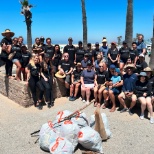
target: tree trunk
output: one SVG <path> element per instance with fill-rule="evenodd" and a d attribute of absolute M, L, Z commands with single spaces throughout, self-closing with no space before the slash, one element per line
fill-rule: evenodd
<path fill-rule="evenodd" d="M 125 40 L 128 44 L 129 47 L 131 47 L 131 45 L 133 38 L 133 0 L 128 0 L 127 9 L 126 25 L 125 36 Z"/>
<path fill-rule="evenodd" d="M 82 17 L 83 31 L 83 46 L 86 51 L 87 48 L 87 20 L 86 13 L 85 4 L 85 0 L 81 0 L 82 12 Z"/>
<path fill-rule="evenodd" d="M 27 43 L 28 49 L 31 53 L 32 51 L 32 38 L 31 29 L 31 25 L 29 26 L 27 26 Z"/>
<path fill-rule="evenodd" d="M 150 39 L 152 40 L 151 53 L 149 64 L 149 66 L 153 71 L 154 69 L 154 38 Z"/>

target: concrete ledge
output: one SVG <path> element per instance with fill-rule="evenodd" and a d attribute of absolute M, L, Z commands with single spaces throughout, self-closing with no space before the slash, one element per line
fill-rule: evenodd
<path fill-rule="evenodd" d="M 4 74 L 0 73 L 0 93 L 24 107 L 28 107 L 34 104 L 33 103 L 33 102 L 31 94 L 29 89 L 26 85 L 25 82 L 21 81 L 21 82 L 14 80 L 6 78 Z M 53 94 L 54 98 L 58 98 L 62 97 L 66 95 L 66 90 L 64 84 L 60 82 L 60 81 L 55 78 L 55 82 L 53 86 Z"/>

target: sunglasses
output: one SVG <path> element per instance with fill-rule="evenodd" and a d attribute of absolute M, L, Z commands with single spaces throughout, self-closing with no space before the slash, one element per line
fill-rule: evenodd
<path fill-rule="evenodd" d="M 103 66 L 98 66 L 101 68 L 103 68 Z"/>
<path fill-rule="evenodd" d="M 68 56 L 63 56 L 66 57 L 70 57 Z"/>

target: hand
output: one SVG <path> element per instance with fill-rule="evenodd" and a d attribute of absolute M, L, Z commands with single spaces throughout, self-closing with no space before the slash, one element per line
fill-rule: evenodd
<path fill-rule="evenodd" d="M 76 61 L 74 61 L 74 64 L 76 64 Z"/>
<path fill-rule="evenodd" d="M 26 81 L 26 85 L 28 88 L 28 81 Z"/>
<path fill-rule="evenodd" d="M 48 81 L 48 78 L 45 77 L 44 80 L 47 81 Z"/>
<path fill-rule="evenodd" d="M 60 69 L 60 73 L 63 74 L 64 74 L 64 70 L 62 69 Z"/>
<path fill-rule="evenodd" d="M 53 85 L 55 83 L 55 79 L 53 77 Z"/>
<path fill-rule="evenodd" d="M 143 93 L 143 96 L 146 97 L 147 95 L 147 93 Z"/>
<path fill-rule="evenodd" d="M 82 87 L 85 88 L 85 86 L 86 85 L 82 84 Z"/>

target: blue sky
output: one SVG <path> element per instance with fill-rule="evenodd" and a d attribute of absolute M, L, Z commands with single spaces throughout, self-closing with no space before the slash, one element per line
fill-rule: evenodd
<path fill-rule="evenodd" d="M 33 40 L 37 37 L 43 36 L 46 37 L 51 37 L 53 43 L 67 43 L 67 39 L 71 36 L 76 44 L 82 37 L 82 23 L 81 4 L 81 0 L 29 0 L 31 4 L 35 6 L 31 11 L 33 15 L 32 20 L 33 20 L 32 27 L 32 34 Z M 121 35 L 124 40 L 125 34 L 126 13 L 127 1 L 128 0 L 85 0 L 86 2 L 87 19 L 88 29 L 88 42 L 94 43 L 95 42 L 101 42 L 103 36 L 107 36 L 108 42 L 113 41 L 117 41 L 117 36 Z M 21 8 L 20 4 L 18 0 L 10 0 L 6 3 L 7 2 L 3 0 L 1 1 L 0 18 L 1 19 L 0 26 L 0 32 L 2 32 L 7 28 L 9 28 L 18 36 L 22 35 L 25 39 L 26 44 L 26 25 L 24 21 L 24 16 L 20 15 Z M 142 33 L 145 37 L 146 40 L 152 37 L 152 28 L 153 24 L 152 20 L 154 13 L 154 0 L 134 0 L 134 38 L 137 33 Z M 0 36 L 0 40 L 3 38 Z"/>

